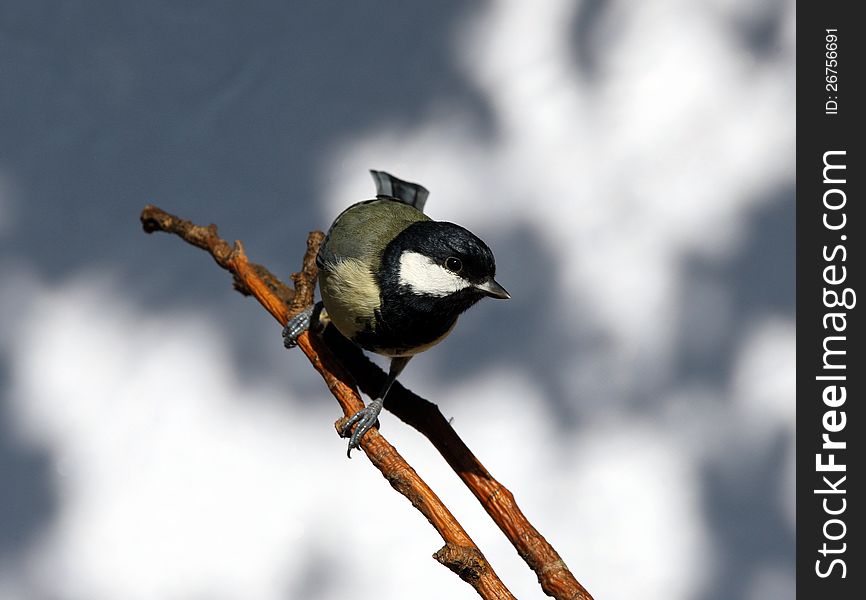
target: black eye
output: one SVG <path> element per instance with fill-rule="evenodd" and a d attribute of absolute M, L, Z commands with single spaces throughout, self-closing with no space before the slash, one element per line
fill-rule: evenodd
<path fill-rule="evenodd" d="M 455 257 L 448 257 L 445 262 L 445 267 L 449 270 L 455 273 L 459 273 L 463 268 L 462 261 Z"/>

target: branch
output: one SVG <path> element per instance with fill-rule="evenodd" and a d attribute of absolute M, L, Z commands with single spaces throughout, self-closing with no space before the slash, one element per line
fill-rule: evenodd
<path fill-rule="evenodd" d="M 312 303 L 316 276 L 315 257 L 323 237 L 319 231 L 309 235 L 301 273 L 292 275 L 297 287 L 293 293 L 265 268 L 249 262 L 239 241 L 232 246 L 219 237 L 215 225 L 202 227 L 169 214 L 154 206 L 148 206 L 141 212 L 141 221 L 145 232 L 163 231 L 177 235 L 186 241 L 209 252 L 219 265 L 233 274 L 236 288 L 244 294 L 253 296 L 284 326 L 290 316 Z M 435 559 L 450 569 L 472 586 L 481 597 L 487 599 L 509 599 L 513 597 L 466 532 L 437 496 L 385 438 L 374 428 L 361 439 L 361 448 L 392 486 L 403 495 L 423 514 L 444 540 L 445 546 L 433 555 Z M 356 390 L 351 376 L 340 364 L 320 338 L 303 333 L 299 338 L 298 345 L 322 377 L 348 417 L 364 406 Z"/>
<path fill-rule="evenodd" d="M 427 437 L 477 499 L 536 575 L 543 591 L 557 600 L 592 600 L 591 595 L 577 580 L 554 548 L 529 521 L 518 506 L 513 494 L 493 477 L 465 444 L 436 405 L 406 389 L 397 380 L 389 391 L 385 404 L 386 409 Z M 326 329 L 326 342 L 350 372 L 364 393 L 375 395 L 384 383 L 385 373 L 364 355 L 359 348 L 335 332 Z"/>

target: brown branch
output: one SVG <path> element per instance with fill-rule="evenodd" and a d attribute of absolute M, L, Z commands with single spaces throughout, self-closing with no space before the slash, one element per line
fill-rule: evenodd
<path fill-rule="evenodd" d="M 492 476 L 466 445 L 436 405 L 406 389 L 397 381 L 390 390 L 385 405 L 386 409 L 427 437 L 478 500 L 537 576 L 543 592 L 558 600 L 592 600 L 591 596 L 577 580 L 551 544 L 542 536 L 521 511 L 512 493 Z M 355 346 L 336 333 L 327 332 L 326 341 L 352 375 L 362 391 L 367 394 L 375 394 L 381 387 L 386 375 Z"/>
<path fill-rule="evenodd" d="M 407 498 L 429 521 L 445 541 L 445 545 L 433 557 L 454 572 L 473 587 L 483 599 L 504 599 L 513 598 L 473 541 L 437 496 L 387 440 L 374 428 L 361 439 L 361 448 L 392 486 Z M 261 266 L 249 262 L 239 241 L 232 246 L 218 236 L 216 225 L 202 227 L 169 214 L 153 206 L 148 206 L 141 212 L 141 221 L 145 232 L 163 231 L 177 235 L 186 241 L 209 252 L 219 265 L 233 273 L 236 288 L 243 293 L 254 296 L 281 324 L 285 324 L 289 317 L 312 302 L 316 276 L 315 257 L 323 236 L 319 231 L 309 235 L 302 272 L 292 276 L 297 288 L 292 292 Z M 299 336 L 298 345 L 325 381 L 329 389 L 341 405 L 346 416 L 353 414 L 364 406 L 356 390 L 351 376 L 341 365 L 320 338 L 306 334 Z"/>

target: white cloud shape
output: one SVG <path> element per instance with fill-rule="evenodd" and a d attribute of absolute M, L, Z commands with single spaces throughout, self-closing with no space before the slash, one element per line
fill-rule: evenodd
<path fill-rule="evenodd" d="M 591 322 L 607 340 L 603 348 L 565 349 L 560 357 L 562 386 L 582 392 L 603 385 L 609 396 L 589 396 L 613 408 L 580 424 L 573 439 L 565 439 L 541 409 L 540 386 L 521 370 L 482 372 L 472 381 L 434 389 L 457 426 L 591 591 L 601 599 L 690 598 L 709 582 L 719 558 L 699 501 L 702 460 L 724 460 L 731 439 L 759 446 L 768 433 L 793 430 L 792 320 L 774 317 L 756 323 L 740 346 L 728 390 L 674 384 L 669 396 L 640 419 L 620 407 L 652 382 L 670 378 L 686 256 L 723 258 L 735 253 L 751 217 L 773 188 L 793 179 L 793 3 L 788 3 L 777 53 L 755 61 L 733 34 L 729 22 L 754 17 L 746 1 L 612 3 L 600 27 L 599 70 L 594 87 L 585 85 L 576 69 L 569 36 L 575 3 L 504 1 L 486 5 L 456 33 L 455 60 L 491 110 L 495 128 L 488 138 L 476 134 L 469 116 L 443 101 L 412 129 L 387 122 L 338 143 L 322 170 L 333 214 L 371 192 L 366 169 L 374 166 L 431 186 L 430 214 L 492 234 L 530 226 L 552 256 L 564 329 Z M 428 525 L 359 458 L 348 462 L 331 426 L 338 410 L 325 391 L 313 401 L 296 398 L 267 381 L 251 383 L 238 370 L 217 322 L 193 311 L 146 315 L 113 280 L 82 274 L 51 286 L 23 270 L 11 270 L 0 293 L 3 350 L 10 360 L 10 404 L 19 442 L 44 448 L 53 459 L 57 510 L 28 551 L 0 569 L 0 596 L 106 599 L 199 598 L 268 600 L 289 597 L 344 598 L 350 585 L 354 597 L 400 598 L 424 581 L 419 597 L 475 597 L 471 589 L 428 557 L 442 543 Z M 520 597 L 539 594 L 532 575 L 424 440 L 385 414 L 382 426 L 465 524 L 511 589 Z M 749 584 L 750 598 L 791 589 L 791 572 L 762 566 Z M 780 509 L 790 514 L 790 473 L 779 492 Z"/>

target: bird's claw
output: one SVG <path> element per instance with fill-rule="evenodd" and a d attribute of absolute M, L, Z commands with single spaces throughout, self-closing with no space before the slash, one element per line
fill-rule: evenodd
<path fill-rule="evenodd" d="M 378 417 L 382 410 L 383 402 L 380 398 L 372 401 L 364 408 L 360 410 L 350 417 L 342 427 L 340 433 L 341 437 L 350 437 L 347 453 L 347 457 L 351 458 L 351 450 L 359 448 L 361 438 L 371 429 L 377 425 Z M 357 423 L 357 426 L 352 433 L 350 428 Z"/>
<path fill-rule="evenodd" d="M 290 319 L 287 323 L 282 332 L 282 333 L 285 348 L 292 348 L 296 346 L 299 336 L 309 329 L 314 308 L 312 305 L 305 309 Z"/>

